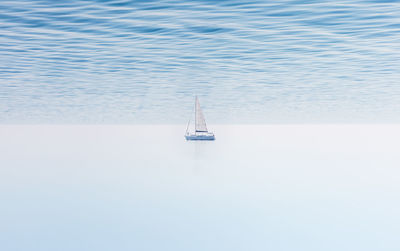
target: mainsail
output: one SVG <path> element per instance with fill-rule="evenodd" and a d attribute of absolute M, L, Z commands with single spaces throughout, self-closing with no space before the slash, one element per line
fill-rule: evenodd
<path fill-rule="evenodd" d="M 206 132 L 208 131 L 206 125 L 205 119 L 203 114 L 197 97 L 196 96 L 195 113 L 195 131 L 198 132 Z"/>

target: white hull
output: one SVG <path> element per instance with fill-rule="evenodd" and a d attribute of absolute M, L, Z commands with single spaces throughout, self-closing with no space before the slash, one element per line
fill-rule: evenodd
<path fill-rule="evenodd" d="M 203 133 L 199 134 L 201 133 L 189 134 L 189 133 L 185 135 L 186 140 L 215 140 L 215 137 L 213 133 L 207 132 L 208 133 Z"/>

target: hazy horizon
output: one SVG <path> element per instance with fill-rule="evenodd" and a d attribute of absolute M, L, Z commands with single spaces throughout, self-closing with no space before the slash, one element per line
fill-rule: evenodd
<path fill-rule="evenodd" d="M 351 250 L 358 251 L 399 251 L 400 202 L 397 198 L 400 191 L 400 126 L 211 126 L 217 140 L 205 142 L 186 141 L 183 136 L 185 128 L 180 126 L 0 126 L 0 198 L 2 202 L 0 209 L 0 249 L 18 251 L 84 251 L 91 250 L 108 251 L 112 250 L 181 251 L 239 251 L 292 250 L 325 251 Z"/>

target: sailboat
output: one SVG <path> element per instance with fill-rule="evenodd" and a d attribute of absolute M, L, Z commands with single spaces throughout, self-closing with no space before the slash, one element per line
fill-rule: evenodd
<path fill-rule="evenodd" d="M 190 119 L 187 126 L 187 127 L 185 136 L 186 140 L 215 140 L 215 137 L 213 133 L 208 131 L 207 128 L 204 116 L 202 112 L 198 98 L 196 95 L 195 102 L 195 132 L 193 133 L 189 132 Z"/>

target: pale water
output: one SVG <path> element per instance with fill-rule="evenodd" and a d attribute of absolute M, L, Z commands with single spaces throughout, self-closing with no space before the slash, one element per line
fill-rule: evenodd
<path fill-rule="evenodd" d="M 178 126 L 3 126 L 0 131 L 0 250 L 26 251 L 83 250 L 169 250 L 177 251 L 199 250 L 305 250 L 309 251 L 334 250 L 399 250 L 400 216 L 400 173 L 399 168 L 400 126 L 327 125 L 259 126 L 211 126 L 217 137 L 215 142 L 186 142 L 183 136 L 186 125 Z"/>
<path fill-rule="evenodd" d="M 32 0 L 11 1 L 1 0 L 0 5 L 0 123 L 185 123 L 189 117 L 195 94 L 199 95 L 208 121 L 215 123 L 333 123 L 341 122 L 384 123 L 400 122 L 400 1 L 387 0 L 323 1 L 298 1 L 294 0 L 274 1 L 206 1 L 186 1 L 78 0 L 74 1 Z"/>

